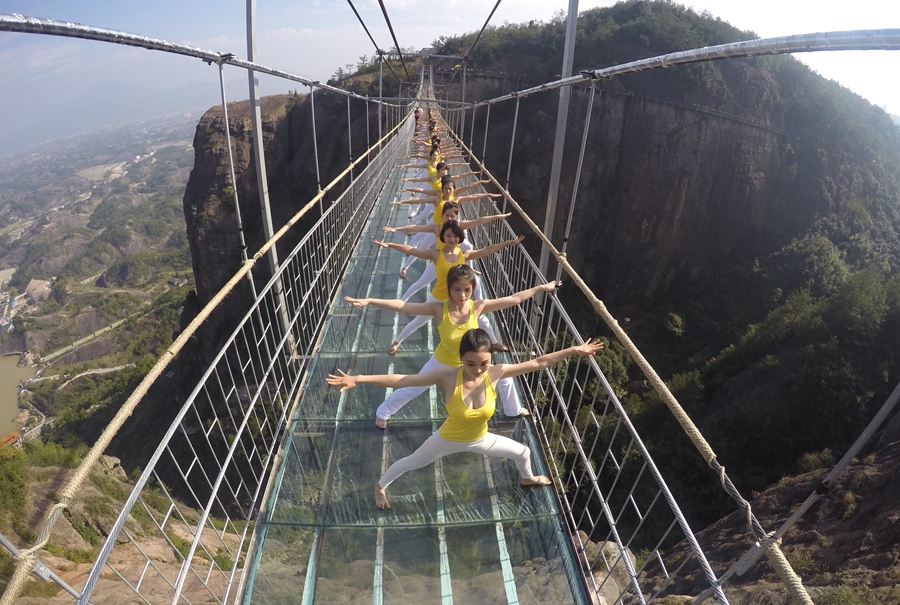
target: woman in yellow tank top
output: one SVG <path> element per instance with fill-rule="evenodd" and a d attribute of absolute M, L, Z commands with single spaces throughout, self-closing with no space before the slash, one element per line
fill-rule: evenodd
<path fill-rule="evenodd" d="M 357 307 L 373 306 L 388 310 L 433 317 L 439 322 L 439 332 L 441 339 L 435 353 L 419 372 L 426 373 L 436 368 L 459 367 L 460 359 L 454 352 L 458 350 L 460 339 L 465 332 L 478 326 L 478 318 L 485 313 L 505 309 L 525 301 L 540 292 L 549 292 L 555 289 L 556 281 L 524 290 L 503 298 L 475 301 L 471 299 L 475 281 L 474 271 L 466 265 L 452 266 L 445 281 L 449 284 L 447 301 L 436 300 L 424 303 L 412 303 L 399 300 L 344 298 Z M 415 397 L 427 390 L 425 386 L 410 386 L 395 390 L 376 409 L 376 426 L 383 429 L 387 427 L 387 419 Z M 523 408 L 519 399 L 508 394 L 513 387 L 508 379 L 504 379 L 504 397 L 505 411 L 508 416 L 529 415 L 527 409 Z"/>
<path fill-rule="evenodd" d="M 424 467 L 446 455 L 459 452 L 469 452 L 513 460 L 519 472 L 521 485 L 548 485 L 552 482 L 545 476 L 532 474 L 530 449 L 514 440 L 488 432 L 487 425 L 494 411 L 496 396 L 493 386 L 500 380 L 544 369 L 572 355 L 593 355 L 603 348 L 602 342 L 589 340 L 583 344 L 545 355 L 523 363 L 491 365 L 490 339 L 481 329 L 467 331 L 461 338 L 458 352 L 463 367 L 443 367 L 415 375 L 365 375 L 349 376 L 339 369 L 337 375 L 329 375 L 327 382 L 347 390 L 359 384 L 371 384 L 398 389 L 415 386 L 425 388 L 432 385 L 442 385 L 447 395 L 446 405 L 448 417 L 439 430 L 426 440 L 415 452 L 391 465 L 375 485 L 375 500 L 378 508 L 390 508 L 385 489 L 403 473 Z"/>

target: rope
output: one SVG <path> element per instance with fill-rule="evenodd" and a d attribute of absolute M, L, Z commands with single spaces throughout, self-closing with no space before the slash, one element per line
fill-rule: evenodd
<path fill-rule="evenodd" d="M 654 388 L 708 465 L 715 471 L 724 489 L 735 500 L 745 517 L 749 528 L 761 543 L 775 570 L 797 603 L 814 605 L 799 578 L 793 571 L 779 548 L 779 542 L 766 541 L 767 534 L 753 514 L 749 502 L 744 499 L 728 477 L 723 466 L 719 465 L 714 451 L 663 381 L 604 305 L 569 263 L 566 257 L 557 250 L 552 243 L 510 194 L 472 153 L 454 133 L 454 137 L 492 183 L 500 189 L 504 196 L 544 244 L 560 265 L 589 300 L 594 309 L 639 366 Z"/>
<path fill-rule="evenodd" d="M 0 605 L 13 605 L 24 586 L 30 572 L 38 558 L 36 553 L 48 543 L 51 530 L 62 511 L 74 497 L 104 451 L 149 389 L 204 321 L 277 241 L 347 175 L 352 168 L 370 155 L 376 147 L 372 146 L 302 208 L 257 251 L 252 258 L 242 263 L 241 267 L 205 306 L 187 327 L 162 355 L 109 423 L 66 484 L 59 493 L 60 500 L 46 513 L 42 529 L 34 546 L 21 551 L 17 557 L 14 575 L 0 599 Z M 391 137 L 398 128 L 394 128 L 375 144 L 380 146 L 384 139 Z"/>

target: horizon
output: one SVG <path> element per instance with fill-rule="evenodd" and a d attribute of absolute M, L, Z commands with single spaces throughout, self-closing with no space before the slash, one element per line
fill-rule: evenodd
<path fill-rule="evenodd" d="M 50 141 L 115 125 L 177 113 L 201 111 L 220 103 L 218 70 L 202 62 L 161 52 L 54 36 L 0 32 L 0 112 L 17 120 L 0 134 L 0 154 L 4 155 Z M 0 0 L 0 13 L 15 13 L 106 28 L 246 56 L 244 1 L 178 3 L 168 0 L 137 6 L 104 0 Z M 305 0 L 275 0 L 257 5 L 258 63 L 324 82 L 337 70 L 373 54 L 374 48 L 348 5 Z M 900 23 L 900 5 L 886 6 L 876 0 L 812 2 L 808 0 L 761 0 L 752 7 L 722 6 L 715 0 L 698 0 L 679 3 L 762 37 L 854 29 L 873 29 Z M 898 71 L 900 54 L 895 51 L 844 51 L 794 54 L 819 74 L 837 82 L 893 115 L 900 116 L 900 84 L 879 75 Z M 459 35 L 480 30 L 493 4 L 470 0 L 449 0 L 438 13 L 422 0 L 396 0 L 385 3 L 401 48 L 429 47 L 440 35 Z M 519 0 L 499 4 L 490 25 L 548 20 L 568 6 L 566 1 Z M 371 0 L 361 0 L 356 7 L 380 47 L 388 51 L 393 44 L 378 5 Z M 246 100 L 249 94 L 243 69 L 225 69 L 226 93 L 229 101 Z M 260 75 L 260 95 L 272 95 L 298 87 L 297 83 Z M 616 4 L 609 0 L 580 1 L 578 12 Z"/>

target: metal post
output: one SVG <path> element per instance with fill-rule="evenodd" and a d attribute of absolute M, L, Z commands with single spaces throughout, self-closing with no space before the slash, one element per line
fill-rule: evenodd
<path fill-rule="evenodd" d="M 252 137 L 258 189 L 262 214 L 262 220 L 265 239 L 270 239 L 274 233 L 268 196 L 266 168 L 263 147 L 263 135 L 260 105 L 258 94 L 258 75 L 254 70 L 248 69 L 250 108 L 250 113 L 253 136 Z M 257 62 L 255 24 L 256 0 L 247 0 L 247 29 L 248 61 Z M 269 251 L 268 255 L 270 268 L 274 276 L 277 272 L 279 263 L 276 250 L 274 246 Z"/>
<path fill-rule="evenodd" d="M 550 181 L 545 219 L 543 230 L 548 239 L 552 241 L 557 199 L 560 181 L 562 160 L 567 122 L 570 93 L 571 87 L 565 86 L 560 89 Z M 561 74 L 563 79 L 572 76 L 574 50 L 578 11 L 578 0 L 569 0 L 569 5 L 564 52 L 563 63 Z M 539 267 L 541 274 L 546 277 L 549 257 L 549 250 L 546 246 L 542 245 Z"/>
<path fill-rule="evenodd" d="M 260 103 L 258 93 L 258 74 L 253 70 L 248 68 L 249 94 L 253 144 L 264 236 L 267 242 L 274 234 L 268 192 L 266 167 L 264 153 L 263 134 Z M 248 61 L 256 62 L 256 30 L 255 26 L 256 0 L 247 0 L 246 4 Z M 292 356 L 296 356 L 296 344 L 293 337 L 289 332 L 290 321 L 288 317 L 283 287 L 279 277 L 275 285 L 275 293 L 279 301 L 281 328 L 288 336 L 288 346 Z M 270 269 L 273 276 L 278 275 L 279 265 L 276 246 L 271 246 L 267 254 Z M 183 583 L 183 572 L 179 577 Z"/>

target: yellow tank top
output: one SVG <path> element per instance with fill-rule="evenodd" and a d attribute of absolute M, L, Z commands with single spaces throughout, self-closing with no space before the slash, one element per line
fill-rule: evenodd
<path fill-rule="evenodd" d="M 449 316 L 448 301 L 444 301 L 442 320 L 438 327 L 440 340 L 434 354 L 435 359 L 446 366 L 462 366 L 459 351 L 460 342 L 464 334 L 472 329 L 478 328 L 478 321 L 474 309 L 474 302 L 469 300 L 469 317 L 461 324 L 454 324 Z"/>
<path fill-rule="evenodd" d="M 438 172 L 436 166 L 433 166 L 429 163 L 427 166 L 427 175 L 432 182 L 438 178 Z"/>
<path fill-rule="evenodd" d="M 449 293 L 447 281 L 447 274 L 450 268 L 456 265 L 460 265 L 465 264 L 465 260 L 459 247 L 454 248 L 457 255 L 457 262 L 449 262 L 446 260 L 443 248 L 439 249 L 439 253 L 435 262 L 436 275 L 436 279 L 432 294 L 436 299 L 446 301 L 449 299 Z"/>
<path fill-rule="evenodd" d="M 446 202 L 455 202 L 455 194 L 452 194 L 449 200 L 442 200 L 435 206 L 435 210 L 433 218 L 433 222 L 439 224 L 443 224 L 443 207 Z M 438 191 L 440 191 L 440 187 L 437 187 Z"/>
<path fill-rule="evenodd" d="M 449 416 L 439 429 L 440 436 L 449 441 L 460 442 L 469 442 L 483 437 L 487 432 L 487 425 L 495 410 L 496 393 L 486 372 L 483 376 L 485 391 L 485 404 L 476 410 L 467 406 L 462 397 L 462 380 L 463 372 L 461 368 L 457 376 L 454 392 L 445 405 Z"/>

